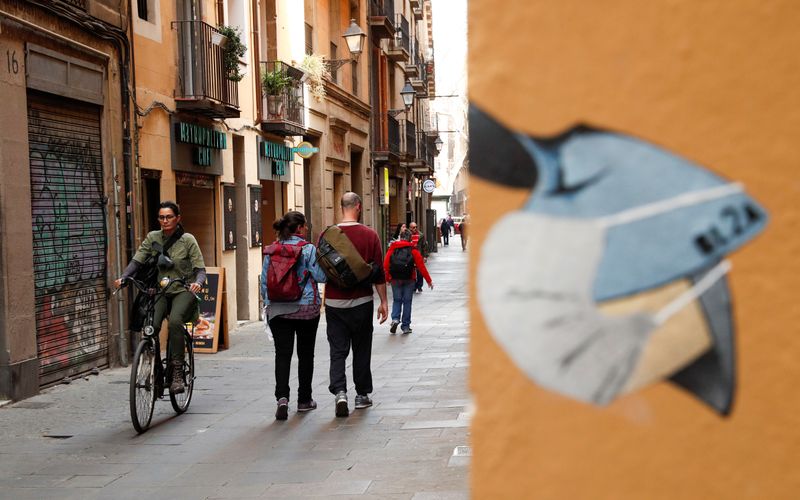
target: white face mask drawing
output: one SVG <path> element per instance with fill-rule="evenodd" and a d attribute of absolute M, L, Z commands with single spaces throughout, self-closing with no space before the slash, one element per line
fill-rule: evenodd
<path fill-rule="evenodd" d="M 471 174 L 511 186 L 522 182 L 536 185 L 526 206 L 501 218 L 492 227 L 482 247 L 477 276 L 477 301 L 490 332 L 519 369 L 540 386 L 582 401 L 603 405 L 648 383 L 667 378 L 694 393 L 721 414 L 730 412 L 734 387 L 733 325 L 725 276 L 730 266 L 722 257 L 754 237 L 766 224 L 766 213 L 736 184 L 729 183 L 699 166 L 632 137 L 579 127 L 557 138 L 544 140 L 511 133 L 473 107 L 469 121 L 473 136 Z M 497 154 L 499 144 L 509 155 Z"/>

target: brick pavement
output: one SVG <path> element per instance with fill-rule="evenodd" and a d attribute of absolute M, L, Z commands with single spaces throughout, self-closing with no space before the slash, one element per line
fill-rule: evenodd
<path fill-rule="evenodd" d="M 468 498 L 468 447 L 469 397 L 467 389 L 468 323 L 466 286 L 466 258 L 457 236 L 428 261 L 436 290 L 415 294 L 411 335 L 389 335 L 387 323 L 376 327 L 373 345 L 374 407 L 353 411 L 353 391 L 349 361 L 348 375 L 351 416 L 345 419 L 334 417 L 333 398 L 327 391 L 328 357 L 324 314 L 317 335 L 314 393 L 319 409 L 298 415 L 292 400 L 288 421 L 274 421 L 274 351 L 260 323 L 244 324 L 231 335 L 231 348 L 213 355 L 199 355 L 194 398 L 187 414 L 175 416 L 168 401 L 157 401 L 151 430 L 140 436 L 132 428 L 128 411 L 128 368 L 118 368 L 53 388 L 33 398 L 0 408 L 0 498 L 116 499 L 164 498 L 179 499 L 289 498 L 326 497 L 330 498 L 433 499 Z M 296 368 L 293 364 L 291 386 L 296 395 Z"/>

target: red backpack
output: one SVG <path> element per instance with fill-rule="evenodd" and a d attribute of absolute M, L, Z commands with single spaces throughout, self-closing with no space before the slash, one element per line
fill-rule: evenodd
<path fill-rule="evenodd" d="M 297 276 L 297 264 L 302 251 L 302 247 L 309 242 L 302 241 L 296 244 L 286 244 L 275 242 L 264 249 L 264 254 L 270 256 L 266 283 L 268 299 L 274 302 L 294 302 L 302 298 L 303 288 Z"/>

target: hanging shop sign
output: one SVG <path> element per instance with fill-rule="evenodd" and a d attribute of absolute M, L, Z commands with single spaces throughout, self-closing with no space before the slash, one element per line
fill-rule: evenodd
<path fill-rule="evenodd" d="M 379 183 L 379 205 L 389 205 L 390 201 L 389 180 L 389 172 L 388 168 L 383 167 L 381 170 L 381 177 Z"/>
<path fill-rule="evenodd" d="M 437 186 L 436 187 L 436 182 L 432 179 L 427 179 L 423 182 L 422 187 L 423 191 L 427 193 L 433 193 Z"/>
<path fill-rule="evenodd" d="M 276 143 L 258 138 L 258 165 L 259 179 L 285 182 L 289 182 L 290 178 L 290 168 L 293 162 L 295 152 L 293 147 L 289 147 L 282 143 Z"/>
<path fill-rule="evenodd" d="M 315 153 L 319 153 L 319 148 L 315 147 L 309 142 L 304 141 L 295 146 L 292 150 L 296 153 L 302 158 L 307 159 L 311 157 Z"/>
<path fill-rule="evenodd" d="M 216 175 L 221 175 L 223 171 L 222 151 L 227 149 L 227 133 L 197 124 L 177 121 L 173 121 L 172 132 L 173 166 L 174 170 Z"/>

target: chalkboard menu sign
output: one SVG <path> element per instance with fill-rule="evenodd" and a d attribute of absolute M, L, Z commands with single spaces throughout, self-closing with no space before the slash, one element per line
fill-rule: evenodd
<path fill-rule="evenodd" d="M 223 214 L 224 246 L 224 250 L 231 250 L 236 249 L 236 199 L 235 186 L 231 185 L 223 185 Z"/>
<path fill-rule="evenodd" d="M 193 345 L 196 353 L 214 353 L 221 348 L 227 348 L 227 322 L 225 318 L 225 291 L 224 268 L 218 267 L 206 267 L 207 279 L 206 283 L 199 293 L 201 299 L 199 320 L 192 330 Z"/>
<path fill-rule="evenodd" d="M 261 204 L 261 186 L 251 185 L 249 190 L 250 194 L 249 203 L 251 226 L 251 232 L 250 243 L 251 247 L 261 247 L 263 238 L 262 231 Z"/>

